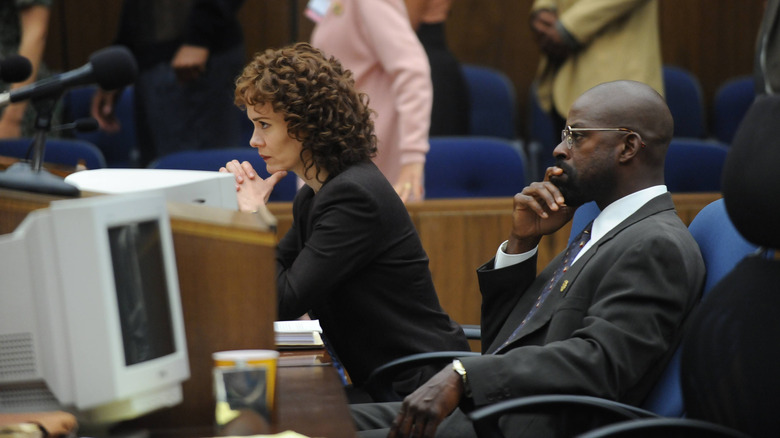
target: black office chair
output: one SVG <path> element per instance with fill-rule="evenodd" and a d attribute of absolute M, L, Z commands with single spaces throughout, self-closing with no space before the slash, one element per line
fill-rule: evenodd
<path fill-rule="evenodd" d="M 575 438 L 750 438 L 749 436 L 735 430 L 709 422 L 689 419 L 649 418 L 650 419 L 629 420 L 601 427 L 579 435 Z"/>

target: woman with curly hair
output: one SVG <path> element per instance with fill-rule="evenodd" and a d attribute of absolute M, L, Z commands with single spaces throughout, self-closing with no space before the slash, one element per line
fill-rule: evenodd
<path fill-rule="evenodd" d="M 266 202 L 273 186 L 290 170 L 305 182 L 293 201 L 293 226 L 277 246 L 277 272 L 278 318 L 293 319 L 306 315 L 319 319 L 329 348 L 347 371 L 355 388 L 360 388 L 374 369 L 394 359 L 411 354 L 443 350 L 468 350 L 469 346 L 461 328 L 444 312 L 439 303 L 428 266 L 428 259 L 404 205 L 392 186 L 370 159 L 376 152 L 376 138 L 366 95 L 355 90 L 352 74 L 334 58 L 329 59 L 305 42 L 255 55 L 236 82 L 235 102 L 245 109 L 255 128 L 250 143 L 265 161 L 270 177 L 262 180 L 248 162 L 230 161 L 221 171 L 234 173 L 238 188 L 239 208 L 243 211 L 255 211 Z M 408 394 L 434 373 L 436 369 L 420 368 L 403 375 L 396 383 L 396 390 Z"/>

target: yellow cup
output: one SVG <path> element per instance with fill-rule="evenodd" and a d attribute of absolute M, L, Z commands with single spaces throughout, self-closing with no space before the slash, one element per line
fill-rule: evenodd
<path fill-rule="evenodd" d="M 279 353 L 273 350 L 231 350 L 212 353 L 214 364 L 214 385 L 216 402 L 215 415 L 217 426 L 223 426 L 237 417 L 241 410 L 253 410 L 270 421 L 274 406 L 277 369 Z"/>

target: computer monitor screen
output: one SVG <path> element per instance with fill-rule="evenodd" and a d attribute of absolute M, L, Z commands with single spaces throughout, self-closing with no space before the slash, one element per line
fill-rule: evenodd
<path fill-rule="evenodd" d="M 0 411 L 30 411 L 62 409 L 75 413 L 82 425 L 104 425 L 136 417 L 181 402 L 181 383 L 190 376 L 172 237 L 164 196 L 159 193 L 122 194 L 51 202 L 52 207 L 32 212 L 14 232 L 0 237 L 0 276 L 5 282 L 0 292 Z"/>
<path fill-rule="evenodd" d="M 165 280 L 163 257 L 160 241 L 159 227 L 154 220 L 108 228 L 108 233 L 122 335 L 126 366 L 131 365 L 175 353 L 175 348 L 167 287 Z"/>

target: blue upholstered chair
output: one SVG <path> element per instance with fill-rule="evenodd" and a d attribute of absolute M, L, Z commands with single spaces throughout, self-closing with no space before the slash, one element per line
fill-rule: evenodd
<path fill-rule="evenodd" d="M 544 174 L 544 170 L 548 167 L 554 164 L 554 160 L 552 151 L 560 142 L 560 133 L 555 131 L 553 121 L 549 114 L 542 109 L 539 103 L 537 95 L 536 84 L 532 84 L 529 90 L 528 105 L 528 122 L 527 126 L 528 138 L 529 172 L 531 180 L 536 181 L 541 180 Z"/>
<path fill-rule="evenodd" d="M 755 98 L 755 82 L 753 76 L 742 76 L 730 80 L 722 84 L 716 92 L 713 103 L 712 133 L 717 140 L 730 145 L 738 128 L 749 108 Z"/>
<path fill-rule="evenodd" d="M 670 144 L 665 163 L 665 180 L 669 191 L 673 193 L 686 192 L 719 192 L 721 188 L 721 177 L 728 150 L 727 146 L 717 142 L 688 138 L 674 138 Z"/>
<path fill-rule="evenodd" d="M 489 67 L 467 64 L 462 64 L 462 70 L 468 87 L 470 102 L 470 124 L 469 135 L 497 137 L 512 140 L 517 138 L 515 125 L 516 121 L 516 99 L 515 88 L 511 81 L 503 72 Z"/>
<path fill-rule="evenodd" d="M 44 163 L 62 164 L 68 166 L 75 166 L 81 162 L 89 169 L 96 169 L 106 167 L 106 161 L 101 151 L 93 144 L 87 141 L 66 139 L 50 138 L 46 140 L 43 158 Z M 33 138 L 17 138 L 15 139 L 0 139 L 0 155 L 24 159 L 32 159 L 32 155 L 31 146 L 33 142 Z"/>
<path fill-rule="evenodd" d="M 732 270 L 742 258 L 758 250 L 757 246 L 750 243 L 742 237 L 731 222 L 725 210 L 722 198 L 711 203 L 701 210 L 689 226 L 689 230 L 700 247 L 707 271 L 703 294 L 704 295 L 727 273 Z M 683 403 L 680 385 L 680 352 L 678 351 L 673 357 L 664 373 L 644 404 L 644 408 L 663 416 L 680 416 L 683 412 Z M 600 211 L 594 202 L 589 202 L 580 207 L 573 218 L 570 240 L 590 221 L 596 217 Z"/>
<path fill-rule="evenodd" d="M 469 197 L 491 197 L 512 196 L 522 190 L 525 184 L 525 164 L 523 158 L 507 139 L 485 137 L 431 137 L 425 167 L 425 195 L 427 199 Z"/>
<path fill-rule="evenodd" d="M 705 114 L 701 86 L 698 79 L 691 72 L 679 67 L 668 65 L 663 65 L 663 72 L 664 94 L 674 120 L 674 137 L 704 138 L 706 134 L 705 123 Z"/>
<path fill-rule="evenodd" d="M 775 348 L 780 337 L 780 321 L 777 317 L 777 310 L 780 306 L 780 259 L 775 252 L 780 246 L 780 207 L 776 201 L 780 196 L 780 178 L 776 168 L 780 158 L 780 148 L 772 147 L 776 142 L 776 124 L 780 117 L 780 95 L 761 95 L 754 100 L 734 138 L 723 171 L 723 203 L 733 226 L 750 243 L 761 247 L 761 251 L 744 259 L 716 284 L 700 305 L 684 341 L 681 365 L 681 380 L 687 416 L 735 428 L 753 437 L 780 437 L 780 420 L 776 408 L 780 403 L 780 383 L 776 371 L 780 366 L 780 352 Z M 723 251 L 734 251 L 730 246 Z"/>
<path fill-rule="evenodd" d="M 241 162 L 246 161 L 250 162 L 261 177 L 265 178 L 269 177 L 264 161 L 260 158 L 255 149 L 247 148 L 236 148 L 214 149 L 178 152 L 161 157 L 149 164 L 148 168 L 167 169 L 206 170 L 217 171 L 229 161 L 235 159 Z M 296 176 L 290 171 L 275 187 L 269 198 L 269 202 L 287 202 L 293 199 L 297 191 Z"/>
<path fill-rule="evenodd" d="M 138 155 L 135 125 L 134 95 L 133 86 L 128 86 L 123 90 L 115 110 L 116 115 L 121 125 L 120 130 L 115 133 L 108 133 L 101 130 L 90 132 L 73 132 L 75 138 L 93 143 L 100 149 L 106 159 L 107 167 L 133 167 L 137 164 Z M 63 100 L 65 111 L 65 118 L 70 122 L 81 118 L 90 117 L 91 100 L 96 90 L 96 86 L 89 86 L 70 90 L 64 94 Z"/>

